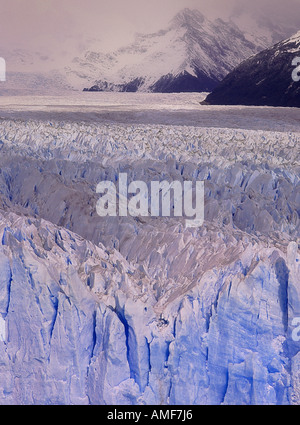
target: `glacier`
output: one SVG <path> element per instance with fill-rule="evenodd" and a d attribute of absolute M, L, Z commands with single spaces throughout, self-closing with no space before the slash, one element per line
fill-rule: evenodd
<path fill-rule="evenodd" d="M 150 124 L 71 122 L 67 120 L 15 119 L 2 118 L 0 129 L 0 404 L 139 404 L 190 405 L 223 404 L 300 404 L 300 345 L 292 337 L 294 317 L 300 317 L 299 254 L 300 192 L 299 132 Z M 120 172 L 126 172 L 134 179 L 153 180 L 158 179 L 205 180 L 205 223 L 200 229 L 185 229 L 183 218 L 99 218 L 96 213 L 96 185 L 104 178 L 115 181 Z"/>

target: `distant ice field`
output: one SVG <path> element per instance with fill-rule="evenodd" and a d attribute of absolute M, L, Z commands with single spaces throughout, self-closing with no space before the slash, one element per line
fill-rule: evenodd
<path fill-rule="evenodd" d="M 20 119 L 25 120 L 29 119 L 79 122 L 135 124 L 152 124 L 205 127 L 243 129 L 290 132 L 300 132 L 300 111 L 296 108 L 251 107 L 241 106 L 205 106 L 200 104 L 206 97 L 205 93 L 160 94 L 154 93 L 110 93 L 98 92 L 92 93 L 82 92 L 59 96 L 16 96 L 12 97 L 0 96 L 0 118 L 7 119 Z"/>

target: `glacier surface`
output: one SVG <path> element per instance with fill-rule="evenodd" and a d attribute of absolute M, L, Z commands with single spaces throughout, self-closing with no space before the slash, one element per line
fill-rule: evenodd
<path fill-rule="evenodd" d="M 0 404 L 300 404 L 300 345 L 292 339 L 293 319 L 300 316 L 299 256 L 300 191 L 299 133 L 293 132 L 147 124 L 109 124 L 27 119 L 2 119 L 0 131 Z M 119 172 L 127 172 L 131 179 L 154 180 L 205 180 L 205 223 L 200 229 L 185 229 L 184 220 L 172 218 L 99 218 L 96 213 L 96 184 L 105 178 L 115 182 Z"/>

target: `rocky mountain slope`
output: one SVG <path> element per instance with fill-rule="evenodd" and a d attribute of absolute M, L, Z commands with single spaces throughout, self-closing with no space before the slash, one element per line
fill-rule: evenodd
<path fill-rule="evenodd" d="M 212 93 L 207 96 L 205 103 L 213 105 L 234 105 L 238 104 L 243 105 L 263 105 L 293 107 L 300 107 L 300 82 L 293 78 L 293 73 L 297 74 L 296 65 L 300 65 L 300 60 L 294 62 L 295 58 L 300 57 L 300 31 L 296 35 L 273 46 L 246 60 L 227 76 Z"/>

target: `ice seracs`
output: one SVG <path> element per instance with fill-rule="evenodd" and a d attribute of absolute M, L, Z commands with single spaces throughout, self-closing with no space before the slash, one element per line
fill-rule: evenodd
<path fill-rule="evenodd" d="M 0 193 L 0 316 L 5 323 L 5 340 L 0 342 L 0 403 L 8 404 L 299 404 L 299 343 L 293 339 L 295 318 L 300 317 L 299 272 L 299 133 L 150 125 L 106 125 L 33 120 L 25 121 L 2 120 L 1 124 Z M 205 221 L 200 229 L 186 229 L 181 219 L 162 217 L 140 219 L 132 217 L 96 217 L 96 185 L 105 178 L 115 182 L 119 171 L 127 172 L 133 179 L 157 179 L 206 180 Z"/>

